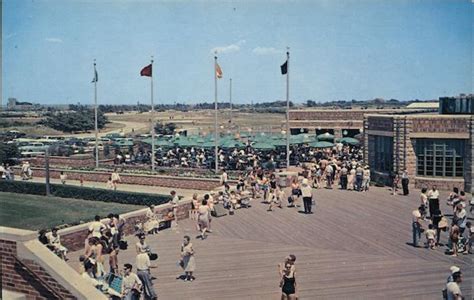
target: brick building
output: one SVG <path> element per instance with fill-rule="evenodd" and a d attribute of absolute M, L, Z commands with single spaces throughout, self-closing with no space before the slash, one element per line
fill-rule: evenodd
<path fill-rule="evenodd" d="M 337 138 L 346 137 L 353 137 L 363 131 L 364 115 L 369 114 L 382 114 L 386 115 L 407 113 L 417 113 L 429 111 L 433 111 L 433 109 L 364 109 L 359 108 L 355 109 L 312 109 L 290 110 L 289 115 L 289 121 L 290 129 L 292 134 L 305 133 L 313 133 L 320 134 L 328 132 L 332 134 Z"/>
<path fill-rule="evenodd" d="M 364 129 L 365 161 L 371 166 L 374 181 L 389 181 L 390 174 L 406 169 L 413 183 L 418 187 L 436 185 L 441 189 L 451 189 L 455 186 L 468 192 L 472 192 L 474 169 L 473 163 L 474 147 L 474 118 L 470 111 L 459 111 L 453 114 L 448 110 L 441 111 L 445 104 L 441 103 L 440 108 L 441 114 L 428 113 L 424 114 L 399 115 L 377 114 L 366 114 L 364 118 Z M 464 106 L 470 110 L 472 106 L 472 95 L 470 105 Z"/>

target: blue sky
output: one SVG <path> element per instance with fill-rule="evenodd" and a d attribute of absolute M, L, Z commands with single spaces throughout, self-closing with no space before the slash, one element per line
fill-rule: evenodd
<path fill-rule="evenodd" d="M 194 103 L 214 100 L 213 48 L 217 50 L 224 77 L 218 81 L 219 101 L 227 102 L 229 98 L 229 78 L 233 78 L 233 101 L 240 103 L 271 101 L 285 98 L 285 77 L 281 75 L 279 66 L 286 60 L 285 49 L 290 46 L 290 100 L 300 102 L 310 99 L 321 101 L 384 98 L 407 99 L 436 99 L 441 96 L 472 92 L 472 5 L 470 1 L 363 0 L 265 1 L 261 0 L 231 1 L 199 1 L 51 0 L 47 1 L 3 0 L 2 37 L 2 94 L 3 104 L 9 96 L 24 101 L 48 104 L 93 103 L 93 58 L 97 59 L 99 79 L 98 98 L 100 103 L 123 104 L 148 103 L 151 99 L 149 78 L 139 76 L 140 69 L 149 63 L 150 55 L 154 56 L 155 103 Z"/>

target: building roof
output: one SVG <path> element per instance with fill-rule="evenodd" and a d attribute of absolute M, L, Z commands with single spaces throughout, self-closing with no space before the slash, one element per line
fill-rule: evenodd
<path fill-rule="evenodd" d="M 439 102 L 415 102 L 410 104 L 405 108 L 412 109 L 438 109 L 439 107 Z"/>

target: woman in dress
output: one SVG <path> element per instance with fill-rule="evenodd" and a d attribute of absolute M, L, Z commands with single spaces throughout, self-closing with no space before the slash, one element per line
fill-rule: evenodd
<path fill-rule="evenodd" d="M 296 283 L 294 273 L 291 262 L 286 262 L 283 270 L 283 274 L 280 282 L 280 286 L 282 289 L 281 300 L 296 300 Z"/>
<path fill-rule="evenodd" d="M 205 198 L 198 210 L 198 223 L 199 229 L 201 233 L 201 239 L 203 239 L 203 240 L 207 237 L 206 232 L 208 230 L 209 224 L 209 220 L 210 212 L 207 201 Z"/>
<path fill-rule="evenodd" d="M 185 281 L 193 281 L 194 279 L 192 275 L 195 270 L 195 264 L 194 251 L 192 243 L 190 241 L 190 237 L 188 236 L 184 236 L 183 245 L 182 243 L 181 250 L 181 265 L 183 268 L 185 272 Z"/>
<path fill-rule="evenodd" d="M 354 190 L 354 186 L 356 174 L 356 168 L 354 167 L 353 166 L 349 172 L 348 181 L 348 190 Z"/>
<path fill-rule="evenodd" d="M 146 213 L 146 216 L 147 220 L 144 224 L 144 231 L 149 234 L 154 234 L 159 232 L 159 223 L 157 215 L 155 213 L 155 207 L 154 205 L 150 205 Z"/>

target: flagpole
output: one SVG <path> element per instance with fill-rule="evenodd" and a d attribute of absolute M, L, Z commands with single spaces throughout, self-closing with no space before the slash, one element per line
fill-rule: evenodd
<path fill-rule="evenodd" d="M 94 58 L 94 105 L 95 125 L 95 164 L 96 168 L 99 168 L 99 160 L 98 141 L 98 115 L 97 96 L 97 83 L 98 79 L 96 75 L 97 74 L 96 67 L 96 61 Z"/>
<path fill-rule="evenodd" d="M 229 100 L 230 104 L 230 123 L 232 126 L 232 78 L 230 78 L 230 89 L 229 94 L 230 92 L 229 98 L 230 96 Z"/>
<path fill-rule="evenodd" d="M 215 172 L 217 175 L 218 171 L 218 126 L 217 118 L 218 113 L 217 96 L 217 52 L 214 58 L 215 60 L 214 70 L 215 94 L 215 116 L 214 120 L 215 134 Z"/>
<path fill-rule="evenodd" d="M 151 88 L 151 129 L 152 149 L 152 154 L 151 158 L 152 162 L 152 171 L 155 171 L 155 121 L 154 107 L 153 90 L 153 67 L 152 69 L 153 61 L 153 56 L 151 56 L 151 72 L 150 76 Z"/>
<path fill-rule="evenodd" d="M 289 72 L 290 68 L 289 57 L 289 51 L 287 51 L 287 70 L 286 87 L 287 85 L 286 92 L 286 99 L 287 103 L 286 112 L 286 146 L 287 158 L 286 156 L 287 164 L 287 168 L 291 167 L 290 166 L 290 155 L 289 138 L 290 134 L 289 121 Z"/>

